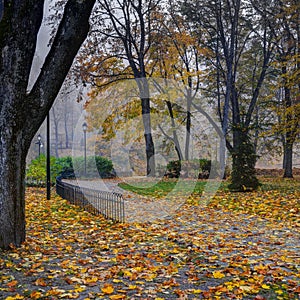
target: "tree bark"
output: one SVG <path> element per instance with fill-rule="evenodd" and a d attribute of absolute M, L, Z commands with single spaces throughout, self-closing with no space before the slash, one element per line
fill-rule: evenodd
<path fill-rule="evenodd" d="M 289 143 L 286 143 L 284 150 L 284 173 L 283 177 L 286 178 L 293 178 L 293 144 Z"/>
<path fill-rule="evenodd" d="M 183 156 L 182 152 L 178 138 L 177 133 L 175 127 L 175 123 L 174 118 L 173 109 L 171 101 L 167 100 L 166 102 L 169 114 L 171 120 L 171 124 L 172 128 L 173 139 L 175 150 L 177 154 L 178 158 L 180 161 L 183 160 Z"/>
<path fill-rule="evenodd" d="M 144 129 L 144 133 L 146 149 L 147 174 L 147 176 L 155 176 L 155 152 L 154 145 L 152 137 L 151 128 L 150 105 L 150 99 L 148 98 L 141 98 L 142 110 L 142 114 Z"/>
<path fill-rule="evenodd" d="M 187 100 L 187 104 L 186 123 L 186 131 L 185 148 L 185 160 L 189 160 L 190 145 L 191 129 L 191 107 L 192 101 L 191 97 L 188 96 Z"/>
<path fill-rule="evenodd" d="M 88 20 L 95 1 L 69 0 L 66 5 L 63 18 L 60 24 L 54 41 L 37 80 L 31 91 L 27 91 L 29 77 L 36 46 L 37 37 L 43 15 L 43 0 L 30 0 L 26 1 L 12 0 L 5 2 L 5 9 L 3 18 L 0 24 L 0 83 L 0 174 L 1 178 L 0 187 L 0 248 L 7 249 L 12 245 L 19 246 L 25 239 L 25 180 L 26 156 L 32 139 L 49 111 L 70 68 L 80 46 L 87 35 L 89 28 Z"/>
<path fill-rule="evenodd" d="M 284 136 L 284 141 L 285 139 L 284 148 L 284 173 L 283 177 L 286 178 L 293 178 L 293 166 L 292 168 L 293 160 L 293 146 L 295 139 L 294 135 L 293 118 L 292 112 L 290 110 L 292 106 L 292 103 L 291 92 L 287 81 L 285 81 L 284 90 L 284 98 L 285 112 L 286 114 L 284 127 L 285 125 Z M 287 74 L 287 70 L 286 66 L 282 66 L 282 73 L 286 78 Z"/>
<path fill-rule="evenodd" d="M 53 123 L 54 127 L 55 141 L 55 155 L 58 159 L 59 155 L 58 151 L 59 141 L 59 134 L 58 129 L 59 131 L 59 116 L 57 116 L 55 111 L 55 107 L 52 108 Z"/>

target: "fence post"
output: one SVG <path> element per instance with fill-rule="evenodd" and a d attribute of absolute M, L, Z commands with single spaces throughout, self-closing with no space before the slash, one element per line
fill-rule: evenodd
<path fill-rule="evenodd" d="M 59 176 L 56 180 L 56 191 L 58 195 L 67 200 L 72 204 L 77 205 L 81 207 L 85 210 L 97 215 L 102 214 L 106 218 L 111 219 L 117 222 L 125 222 L 125 209 L 124 200 L 122 194 L 85 188 L 80 189 L 77 185 L 72 184 L 63 182 Z"/>

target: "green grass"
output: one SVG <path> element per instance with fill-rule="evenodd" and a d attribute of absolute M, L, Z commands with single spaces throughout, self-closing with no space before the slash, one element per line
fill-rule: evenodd
<path fill-rule="evenodd" d="M 139 195 L 153 197 L 158 198 L 162 198 L 174 190 L 179 196 L 182 194 L 191 193 L 191 187 L 193 190 L 193 195 L 201 195 L 208 181 L 181 181 L 169 179 L 163 179 L 157 182 L 151 181 L 149 178 L 149 181 L 144 181 L 129 183 L 120 183 L 119 186 L 125 190 L 133 192 Z M 284 179 L 279 177 L 275 178 L 269 178 L 261 177 L 260 180 L 262 182 L 262 186 L 258 189 L 263 192 L 273 191 L 277 191 L 283 193 L 292 193 L 300 190 L 300 181 L 298 177 L 294 179 Z M 228 192 L 228 181 L 225 181 L 220 184 L 219 191 L 223 191 Z"/>
<path fill-rule="evenodd" d="M 120 183 L 119 186 L 125 190 L 133 192 L 143 196 L 149 196 L 158 198 L 162 198 L 171 192 L 175 189 L 179 197 L 181 193 L 182 194 L 190 193 L 193 189 L 193 194 L 202 194 L 205 187 L 206 183 L 205 181 L 196 181 L 198 182 L 192 181 L 180 182 L 172 180 L 162 180 L 156 183 L 146 182 L 145 181 L 141 182 L 135 182 L 134 185 L 129 183 Z"/>

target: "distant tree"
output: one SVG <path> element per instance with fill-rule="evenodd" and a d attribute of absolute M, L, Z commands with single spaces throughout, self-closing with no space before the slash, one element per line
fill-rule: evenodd
<path fill-rule="evenodd" d="M 278 69 L 278 80 L 276 85 L 278 98 L 277 107 L 278 122 L 273 129 L 275 132 L 280 133 L 284 150 L 283 161 L 284 177 L 293 178 L 293 146 L 300 133 L 300 82 L 299 84 L 300 64 L 300 5 L 299 1 L 289 0 L 279 1 L 279 5 L 276 17 L 277 21 L 274 26 L 274 31 L 277 37 L 276 50 L 276 65 Z"/>
<path fill-rule="evenodd" d="M 253 117 L 260 93 L 271 62 L 274 48 L 274 36 L 270 26 L 274 19 L 272 13 L 273 3 L 259 2 L 235 0 L 227 1 L 220 0 L 209 2 L 200 0 L 194 1 L 185 0 L 182 6 L 184 14 L 193 22 L 195 29 L 201 35 L 205 33 L 205 44 L 211 54 L 208 58 L 206 65 L 210 70 L 206 87 L 206 94 L 216 103 L 224 137 L 225 137 L 227 149 L 236 159 L 233 159 L 233 171 L 247 167 L 254 168 L 251 154 L 248 163 L 245 159 L 245 153 L 241 152 L 247 148 L 241 146 L 246 137 L 250 137 L 253 124 Z M 251 176 L 243 182 L 259 182 L 252 178 L 256 173 L 252 171 L 245 172 L 245 176 Z M 235 184 L 235 187 L 240 186 L 241 191 L 248 190 L 247 186 Z M 251 184 L 248 189 L 254 189 L 258 187 Z M 236 181 L 236 176 L 231 178 Z M 240 154 L 241 159 L 237 158 Z"/>
<path fill-rule="evenodd" d="M 200 46 L 200 37 L 195 33 L 190 24 L 182 14 L 180 8 L 180 2 L 176 2 L 172 0 L 166 1 L 166 12 L 162 12 L 156 16 L 161 24 L 161 29 L 155 35 L 155 43 L 153 43 L 151 51 L 153 52 L 152 59 L 152 66 L 150 69 L 152 76 L 166 79 L 165 83 L 169 80 L 174 89 L 177 81 L 177 86 L 185 100 L 185 116 L 181 118 L 185 125 L 185 142 L 182 148 L 179 142 L 176 131 L 173 132 L 173 138 L 169 137 L 174 143 L 179 159 L 189 160 L 190 145 L 192 121 L 192 104 L 199 92 L 202 78 L 201 58 L 206 50 Z M 176 105 L 175 101 L 166 100 L 166 104 L 174 129 L 174 115 L 179 112 L 174 112 Z M 159 86 L 161 93 L 167 87 L 167 83 L 165 88 Z"/>
<path fill-rule="evenodd" d="M 148 82 L 147 63 L 149 60 L 149 50 L 153 41 L 152 34 L 155 29 L 155 14 L 161 0 L 142 0 L 136 1 L 132 0 L 112 1 L 103 0 L 98 2 L 97 9 L 95 13 L 93 30 L 89 42 L 80 56 L 86 67 L 79 67 L 80 77 L 98 87 L 103 89 L 108 85 L 130 78 L 134 78 L 139 89 L 143 121 L 148 175 L 155 174 L 154 146 L 151 127 L 151 116 L 149 88 Z"/>

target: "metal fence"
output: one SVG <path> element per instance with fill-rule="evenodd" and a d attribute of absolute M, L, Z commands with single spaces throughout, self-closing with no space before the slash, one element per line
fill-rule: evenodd
<path fill-rule="evenodd" d="M 89 212 L 97 215 L 102 214 L 105 218 L 110 219 L 116 222 L 125 222 L 125 215 L 124 200 L 122 194 L 118 193 L 95 190 L 78 186 L 63 182 L 60 178 L 56 178 L 56 193 L 63 198 L 67 200 L 72 204 L 77 205 L 81 207 L 85 210 Z"/>

